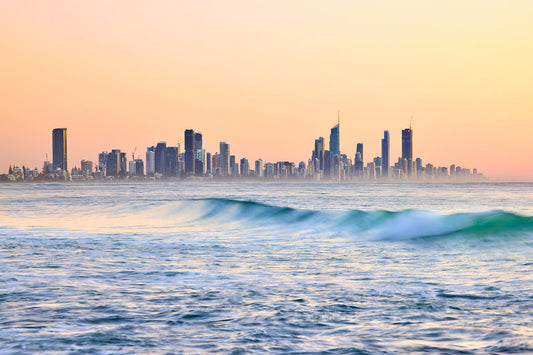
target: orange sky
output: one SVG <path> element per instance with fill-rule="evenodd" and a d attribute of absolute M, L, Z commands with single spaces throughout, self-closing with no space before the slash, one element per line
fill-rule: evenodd
<path fill-rule="evenodd" d="M 533 1 L 300 1 L 28 1 L 1 1 L 0 6 L 0 134 L 0 174 L 12 164 L 41 168 L 47 152 L 51 160 L 51 129 L 67 126 L 69 167 L 78 166 L 81 159 L 97 160 L 98 152 L 118 148 L 130 154 L 135 148 L 143 158 L 146 148 L 162 140 L 171 146 L 183 140 L 183 131 L 190 127 L 203 133 L 206 150 L 216 152 L 220 141 L 227 141 L 237 158 L 307 162 L 316 137 L 322 136 L 329 140 L 329 130 L 336 122 L 338 109 L 341 113 L 341 151 L 353 158 L 356 143 L 364 142 L 366 162 L 380 154 L 380 140 L 385 129 L 390 130 L 393 159 L 401 154 L 401 129 L 406 128 L 413 116 L 414 155 L 434 164 L 446 166 L 455 163 L 468 168 L 477 168 L 490 177 L 533 181 L 533 16 Z"/>

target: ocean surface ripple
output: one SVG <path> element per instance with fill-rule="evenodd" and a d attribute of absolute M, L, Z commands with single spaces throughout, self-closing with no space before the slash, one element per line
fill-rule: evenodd
<path fill-rule="evenodd" d="M 532 184 L 227 184 L 205 183 L 117 184 L 5 184 L 0 187 L 0 353 L 15 354 L 48 353 L 68 354 L 135 353 L 165 354 L 174 353 L 423 353 L 428 352 L 456 354 L 533 352 L 533 207 Z"/>

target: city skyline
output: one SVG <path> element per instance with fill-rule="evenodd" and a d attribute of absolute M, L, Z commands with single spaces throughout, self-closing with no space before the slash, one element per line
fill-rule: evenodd
<path fill-rule="evenodd" d="M 533 52 L 531 44 L 533 3 L 525 1 L 422 2 L 416 1 L 371 3 L 340 1 L 325 5 L 318 2 L 302 2 L 257 4 L 239 1 L 202 4 L 169 1 L 153 4 L 70 2 L 52 0 L 44 4 L 9 2 L 0 5 L 0 36 L 5 54 L 2 69 L 2 138 L 0 142 L 0 174 L 16 163 L 38 168 L 52 153 L 48 136 L 41 133 L 55 127 L 68 127 L 68 159 L 77 163 L 97 152 L 120 146 L 128 155 L 162 140 L 173 146 L 183 142 L 182 131 L 189 126 L 231 143 L 231 151 L 237 156 L 246 156 L 252 166 L 255 159 L 301 161 L 310 154 L 306 140 L 327 135 L 340 109 L 343 132 L 340 138 L 340 152 L 354 152 L 357 143 L 364 143 L 365 158 L 381 155 L 380 138 L 384 129 L 394 132 L 407 128 L 412 117 L 416 130 L 415 151 L 423 152 L 422 159 L 446 166 L 453 164 L 477 168 L 493 179 L 533 181 L 533 148 L 529 136 L 533 129 L 533 98 L 531 92 Z M 390 163 L 401 153 L 396 133 L 390 135 Z M 218 141 L 206 138 L 204 148 L 212 153 L 218 150 Z"/>
<path fill-rule="evenodd" d="M 203 134 L 192 129 L 184 129 L 185 152 L 181 150 L 181 145 L 169 146 L 163 141 L 146 148 L 145 159 L 135 155 L 137 148 L 131 154 L 131 161 L 127 157 L 127 153 L 118 148 L 98 153 L 98 160 L 94 163 L 88 159 L 81 160 L 79 168 L 76 164 L 69 172 L 67 166 L 67 128 L 57 128 L 52 130 L 53 162 L 44 161 L 42 170 L 17 165 L 9 166 L 9 175 L 2 175 L 3 181 L 38 180 L 69 180 L 135 177 L 161 178 L 216 177 L 265 177 L 284 180 L 289 179 L 310 179 L 318 181 L 389 180 L 408 181 L 483 181 L 486 177 L 477 169 L 453 164 L 449 166 L 435 165 L 420 158 L 413 159 L 413 131 L 411 127 L 401 130 L 402 155 L 391 166 L 389 133 L 386 129 L 381 140 L 381 154 L 364 161 L 364 143 L 357 143 L 355 153 L 352 160 L 349 152 L 339 151 L 340 129 L 340 118 L 337 124 L 330 129 L 329 150 L 325 149 L 325 139 L 320 137 L 314 141 L 314 148 L 308 160 L 293 161 L 283 160 L 263 163 L 261 157 L 255 161 L 255 170 L 251 170 L 249 160 L 245 157 L 238 157 L 231 155 L 230 144 L 224 141 L 219 143 L 219 151 L 212 154 L 203 149 Z"/>

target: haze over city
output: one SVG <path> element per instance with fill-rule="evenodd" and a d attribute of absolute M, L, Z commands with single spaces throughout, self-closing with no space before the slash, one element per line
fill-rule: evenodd
<path fill-rule="evenodd" d="M 172 145 L 183 142 L 183 130 L 190 127 L 204 133 L 205 150 L 216 152 L 220 141 L 230 142 L 232 154 L 252 160 L 305 162 L 311 155 L 313 139 L 327 134 L 341 112 L 340 150 L 352 158 L 358 142 L 365 143 L 365 157 L 379 156 L 383 129 L 391 132 L 391 161 L 401 155 L 401 130 L 409 126 L 412 118 L 415 156 L 441 166 L 456 164 L 479 170 L 494 179 L 533 180 L 531 133 L 533 129 L 533 93 L 529 84 L 533 81 L 533 3 L 527 1 L 367 2 L 338 1 L 331 3 L 301 1 L 264 3 L 242 1 L 193 3 L 164 1 L 154 4 L 120 1 L 105 3 L 49 1 L 45 3 L 7 2 L 0 5 L 0 38 L 3 54 L 1 94 L 3 98 L 0 173 L 15 164 L 41 168 L 47 153 L 50 161 L 52 153 L 50 131 L 57 127 L 68 127 L 70 167 L 85 159 L 96 161 L 99 152 L 117 148 L 129 154 L 136 148 L 139 155 L 160 140 Z"/>

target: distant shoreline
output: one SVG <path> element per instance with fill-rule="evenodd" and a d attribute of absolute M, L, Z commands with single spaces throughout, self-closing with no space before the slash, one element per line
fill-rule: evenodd
<path fill-rule="evenodd" d="M 215 178 L 211 179 L 207 178 L 179 178 L 167 177 L 158 179 L 142 178 L 93 179 L 53 180 L 46 180 L 42 179 L 34 180 L 21 180 L 13 181 L 5 179 L 0 179 L 0 184 L 10 184 L 14 185 L 23 184 L 66 184 L 83 185 L 106 184 L 150 184 L 173 183 L 181 183 L 185 184 L 196 183 L 223 184 L 236 184 L 240 183 L 249 184 L 317 184 L 335 185 L 339 184 L 346 185 L 353 185 L 366 184 L 377 185 L 404 184 L 408 185 L 425 184 L 490 184 L 509 183 L 522 184 L 533 183 L 533 181 L 513 180 L 498 180 L 485 178 L 481 180 L 470 179 L 446 179 L 424 180 L 396 180 L 392 179 L 360 180 L 343 180 L 345 181 L 302 179 L 281 179 L 259 178 Z"/>

